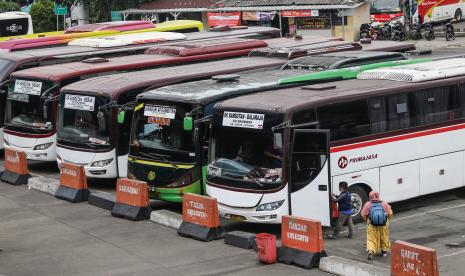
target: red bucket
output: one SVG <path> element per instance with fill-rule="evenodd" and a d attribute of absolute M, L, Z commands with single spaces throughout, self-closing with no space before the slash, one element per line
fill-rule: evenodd
<path fill-rule="evenodd" d="M 275 263 L 277 258 L 276 249 L 276 236 L 271 234 L 265 233 L 259 233 L 261 234 L 256 234 L 256 240 L 258 255 L 258 257 L 261 263 L 270 264 L 271 264 Z"/>

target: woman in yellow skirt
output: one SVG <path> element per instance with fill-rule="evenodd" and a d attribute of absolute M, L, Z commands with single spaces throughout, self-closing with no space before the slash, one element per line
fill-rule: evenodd
<path fill-rule="evenodd" d="M 379 193 L 373 190 L 369 195 L 369 201 L 364 205 L 361 213 L 364 220 L 367 220 L 367 238 L 366 247 L 368 260 L 372 260 L 374 254 L 380 254 L 384 257 L 389 253 L 391 246 L 389 235 L 389 222 L 392 218 L 393 214 L 391 207 L 388 203 L 380 200 Z"/>

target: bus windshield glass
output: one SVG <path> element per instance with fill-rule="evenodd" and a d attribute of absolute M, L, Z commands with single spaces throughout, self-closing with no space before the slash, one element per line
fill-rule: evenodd
<path fill-rule="evenodd" d="M 194 162 L 195 158 L 192 131 L 186 131 L 183 127 L 183 121 L 185 116 L 191 109 L 189 105 L 173 104 L 161 104 L 151 103 L 146 105 L 134 112 L 133 128 L 131 136 L 131 145 L 132 153 L 140 156 L 140 157 L 183 162 Z"/>
<path fill-rule="evenodd" d="M 0 80 L 2 81 L 6 80 L 11 72 L 10 70 L 15 64 L 15 62 L 3 59 L 0 59 Z"/>
<path fill-rule="evenodd" d="M 214 128 L 214 137 L 212 140 L 212 161 L 208 167 L 208 180 L 215 183 L 217 178 L 221 178 L 222 185 L 230 186 L 236 188 L 260 190 L 271 189 L 279 187 L 282 181 L 283 155 L 283 150 L 282 133 L 277 133 L 273 134 L 271 130 L 233 127 L 226 127 L 223 120 L 223 126 Z M 259 118 L 262 122 L 254 126 L 263 126 L 263 120 Z M 252 123 L 249 127 L 254 127 Z"/>
<path fill-rule="evenodd" d="M 371 11 L 372 13 L 383 12 L 396 12 L 400 11 L 399 1 L 397 0 L 371 0 Z"/>
<path fill-rule="evenodd" d="M 53 128 L 52 112 L 52 108 L 46 108 L 51 105 L 46 104 L 44 92 L 48 94 L 54 94 L 49 84 L 39 81 L 14 79 L 10 81 L 8 92 L 5 123 L 15 128 L 41 130 L 48 131 Z"/>
<path fill-rule="evenodd" d="M 106 146 L 110 144 L 111 114 L 112 106 L 110 97 L 70 94 L 67 93 L 60 96 L 60 109 L 58 128 L 58 139 L 64 143 L 68 142 L 77 144 L 79 146 L 91 147 Z"/>

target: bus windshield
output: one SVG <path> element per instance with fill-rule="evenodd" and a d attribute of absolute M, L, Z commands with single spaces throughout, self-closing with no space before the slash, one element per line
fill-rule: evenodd
<path fill-rule="evenodd" d="M 383 12 L 396 12 L 400 11 L 399 1 L 397 0 L 371 0 L 371 11 L 372 13 Z"/>
<path fill-rule="evenodd" d="M 15 62 L 9 60 L 1 59 L 0 60 L 0 81 L 2 81 L 2 82 L 7 79 L 11 72 L 11 68 L 15 65 Z"/>
<path fill-rule="evenodd" d="M 156 159 L 184 162 L 194 162 L 195 158 L 192 131 L 187 131 L 183 129 L 183 120 L 187 112 L 191 111 L 190 105 L 172 104 L 161 104 L 151 103 L 145 105 L 134 113 L 133 127 L 131 137 L 131 144 L 132 152 L 139 155 L 145 155 L 143 157 L 152 157 Z"/>
<path fill-rule="evenodd" d="M 50 90 L 51 85 L 38 81 L 21 80 L 17 79 L 10 82 L 7 100 L 5 124 L 6 124 L 16 128 L 42 130 L 49 131 L 53 129 L 52 108 L 47 108 L 43 96 L 43 92 L 52 93 L 54 92 Z"/>
<path fill-rule="evenodd" d="M 60 109 L 58 128 L 58 134 L 57 138 L 63 143 L 73 143 L 80 147 L 84 146 L 92 148 L 100 146 L 106 146 L 110 144 L 111 114 L 111 99 L 108 97 L 100 97 L 84 95 L 68 94 L 67 93 L 60 96 Z"/>
<path fill-rule="evenodd" d="M 212 141 L 213 152 L 212 161 L 208 167 L 207 179 L 215 183 L 215 178 L 221 178 L 222 185 L 238 188 L 261 190 L 266 189 L 270 189 L 278 187 L 282 181 L 283 154 L 282 145 L 282 134 L 273 135 L 270 131 L 229 127 L 219 127 L 214 129 L 215 137 Z"/>

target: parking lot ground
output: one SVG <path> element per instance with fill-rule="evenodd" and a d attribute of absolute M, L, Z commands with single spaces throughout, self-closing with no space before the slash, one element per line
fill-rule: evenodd
<path fill-rule="evenodd" d="M 465 191 L 462 189 L 427 196 L 403 202 L 392 204 L 394 215 L 393 221 L 390 226 L 391 234 L 391 241 L 401 240 L 432 248 L 437 250 L 440 274 L 443 275 L 462 275 L 465 268 Z M 354 239 L 346 239 L 347 232 L 342 232 L 338 240 L 325 240 L 325 245 L 329 255 L 334 255 L 380 266 L 390 267 L 390 256 L 385 258 L 378 256 L 371 262 L 366 260 L 365 246 L 366 234 L 366 228 L 364 223 L 360 223 L 355 226 L 356 232 Z"/>
<path fill-rule="evenodd" d="M 86 203 L 73 204 L 59 200 L 47 194 L 32 190 L 28 190 L 26 186 L 13 186 L 0 182 L 0 246 L 3 250 L 0 254 L 0 275 L 250 275 L 255 274 L 278 275 L 328 275 L 316 269 L 308 270 L 283 264 L 265 265 L 259 264 L 255 252 L 226 245 L 220 240 L 207 243 L 185 238 L 179 237 L 175 230 L 146 221 L 134 222 L 112 217 L 108 211 L 91 206 Z"/>

